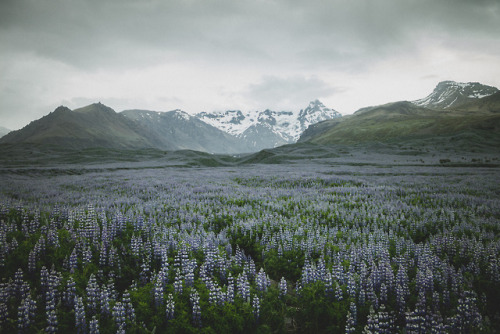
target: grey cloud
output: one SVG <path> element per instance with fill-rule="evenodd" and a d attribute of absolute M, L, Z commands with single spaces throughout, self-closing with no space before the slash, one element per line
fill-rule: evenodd
<path fill-rule="evenodd" d="M 427 51 L 426 42 L 436 43 L 441 48 L 465 58 L 472 52 L 490 59 L 498 59 L 500 39 L 500 3 L 496 0 L 355 0 L 248 0 L 145 0 L 85 0 L 1 0 L 0 5 L 0 64 L 15 64 L 17 59 L 30 57 L 33 67 L 45 67 L 45 71 L 35 73 L 16 67 L 17 71 L 9 77 L 22 75 L 24 80 L 33 81 L 26 86 L 17 84 L 9 91 L 0 84 L 0 114 L 3 118 L 16 105 L 26 110 L 32 105 L 49 104 L 67 81 L 61 80 L 61 74 L 78 76 L 103 72 L 109 77 L 130 69 L 139 72 L 150 66 L 181 63 L 196 70 L 222 71 L 226 75 L 234 69 L 247 68 L 256 72 L 254 78 L 267 73 L 274 75 L 248 88 L 244 96 L 262 103 L 302 104 L 309 99 L 329 95 L 336 90 L 323 82 L 321 76 L 334 72 L 357 75 L 356 79 L 388 59 L 412 58 L 418 62 L 423 60 L 418 57 Z M 42 84 L 51 85 L 52 95 L 37 89 Z M 65 71 L 52 71 L 52 64 L 64 64 Z M 0 77 L 5 78 L 9 71 L 0 65 Z M 241 86 L 248 85 L 249 78 L 237 78 Z M 185 86 L 199 78 L 182 78 Z M 58 99 L 70 99 L 75 96 L 62 96 Z M 300 72 L 298 77 L 286 77 Z M 81 92 L 79 96 L 87 96 L 88 92 Z M 185 102 L 191 96 L 183 96 Z"/>
<path fill-rule="evenodd" d="M 312 0 L 307 2 L 282 0 L 270 1 L 197 0 L 179 1 L 65 1 L 61 0 L 37 1 L 19 0 L 3 2 L 0 8 L 0 40 L 7 38 L 1 34 L 8 34 L 7 45 L 14 48 L 34 50 L 41 55 L 57 59 L 78 67 L 136 66 L 167 61 L 177 56 L 186 59 L 205 59 L 209 61 L 270 63 L 278 61 L 297 66 L 312 66 L 336 63 L 349 65 L 376 59 L 404 46 L 408 46 L 415 31 L 444 31 L 450 34 L 460 31 L 470 34 L 483 33 L 498 37 L 499 6 L 495 1 L 435 0 L 372 1 Z"/>

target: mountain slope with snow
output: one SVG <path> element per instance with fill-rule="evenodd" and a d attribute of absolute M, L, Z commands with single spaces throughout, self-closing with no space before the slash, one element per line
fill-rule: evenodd
<path fill-rule="evenodd" d="M 296 142 L 304 130 L 312 124 L 322 121 L 332 119 L 338 117 L 342 117 L 340 113 L 332 109 L 325 107 L 319 100 L 311 101 L 306 108 L 299 111 L 274 111 L 267 109 L 263 111 L 257 111 L 243 112 L 239 110 L 218 111 L 209 113 L 203 112 L 196 115 L 196 117 L 204 122 L 241 139 L 245 141 L 249 150 L 254 151 Z"/>
<path fill-rule="evenodd" d="M 351 115 L 337 119 L 317 123 L 309 127 L 303 134 L 298 142 L 307 142 L 324 145 L 344 145 L 378 143 L 413 143 L 424 142 L 431 143 L 435 140 L 437 146 L 457 141 L 455 148 L 478 149 L 478 150 L 495 148 L 497 152 L 500 144 L 500 92 L 497 88 L 474 83 L 459 83 L 447 81 L 439 84 L 427 98 L 412 102 L 404 101 L 395 102 L 360 109 Z"/>
<path fill-rule="evenodd" d="M 499 91 L 496 87 L 484 85 L 476 82 L 462 83 L 451 81 L 443 81 L 438 84 L 431 94 L 424 98 L 411 102 L 418 106 L 434 109 L 448 109 L 456 107 L 465 103 L 471 102 L 481 98 L 489 96 Z"/>
<path fill-rule="evenodd" d="M 177 109 L 166 112 L 161 112 L 145 110 L 126 110 L 120 113 L 124 116 L 138 123 L 150 133 L 160 139 L 159 147 L 172 147 L 176 150 L 183 149 L 187 149 L 213 153 L 219 153 L 230 154 L 243 152 L 247 152 L 246 147 L 241 140 L 196 118 L 181 110 Z"/>

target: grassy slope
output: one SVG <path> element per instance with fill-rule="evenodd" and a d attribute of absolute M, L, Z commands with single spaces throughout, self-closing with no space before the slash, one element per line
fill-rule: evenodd
<path fill-rule="evenodd" d="M 468 110 L 441 111 L 431 110 L 415 106 L 408 102 L 397 102 L 381 106 L 363 109 L 341 122 L 331 124 L 331 126 L 323 126 L 322 130 L 308 140 L 313 143 L 326 145 L 337 144 L 353 144 L 367 142 L 381 142 L 438 137 L 470 132 L 478 134 L 485 132 L 500 133 L 500 114 L 486 110 L 476 110 L 472 112 Z M 491 139 L 499 143 L 500 136 L 494 134 Z"/>
<path fill-rule="evenodd" d="M 66 108 L 59 108 L 55 111 L 39 120 L 33 122 L 21 130 L 13 132 L 1 139 L 3 143 L 23 143 L 57 145 L 62 145 L 73 148 L 92 147 L 136 148 L 153 146 L 153 140 L 138 131 L 141 131 L 135 123 L 116 113 L 111 109 L 99 104 L 94 104 L 83 108 L 72 111 Z"/>

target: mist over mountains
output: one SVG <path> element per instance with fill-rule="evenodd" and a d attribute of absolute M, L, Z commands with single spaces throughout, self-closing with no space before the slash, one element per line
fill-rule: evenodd
<path fill-rule="evenodd" d="M 71 149 L 81 149 L 95 147 L 115 149 L 137 149 L 150 148 L 167 151 L 188 150 L 224 154 L 248 153 L 299 142 L 307 142 L 324 145 L 367 143 L 458 135 L 467 137 L 473 134 L 476 141 L 490 141 L 493 146 L 499 141 L 500 125 L 500 92 L 497 88 L 476 83 L 459 83 L 451 81 L 445 81 L 438 84 L 431 94 L 424 98 L 414 101 L 391 102 L 383 105 L 363 108 L 351 115 L 343 116 L 337 111 L 327 107 L 318 100 L 314 100 L 305 108 L 295 111 L 246 111 L 234 110 L 207 112 L 191 115 L 179 109 L 165 112 L 135 109 L 118 112 L 100 103 L 73 110 L 62 106 L 45 116 L 32 122 L 21 130 L 13 131 L 0 138 L 0 144 L 28 144 L 60 146 Z"/>

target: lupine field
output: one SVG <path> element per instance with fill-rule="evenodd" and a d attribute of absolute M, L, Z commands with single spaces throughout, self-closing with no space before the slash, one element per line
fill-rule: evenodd
<path fill-rule="evenodd" d="M 84 169 L 80 171 L 56 169 L 3 170 L 0 176 L 0 333 L 6 333 L 284 333 L 489 333 L 500 331 L 500 167 L 399 164 L 381 166 L 365 164 L 340 165 L 325 162 L 282 165 L 257 165 L 242 167 L 192 168 Z"/>

